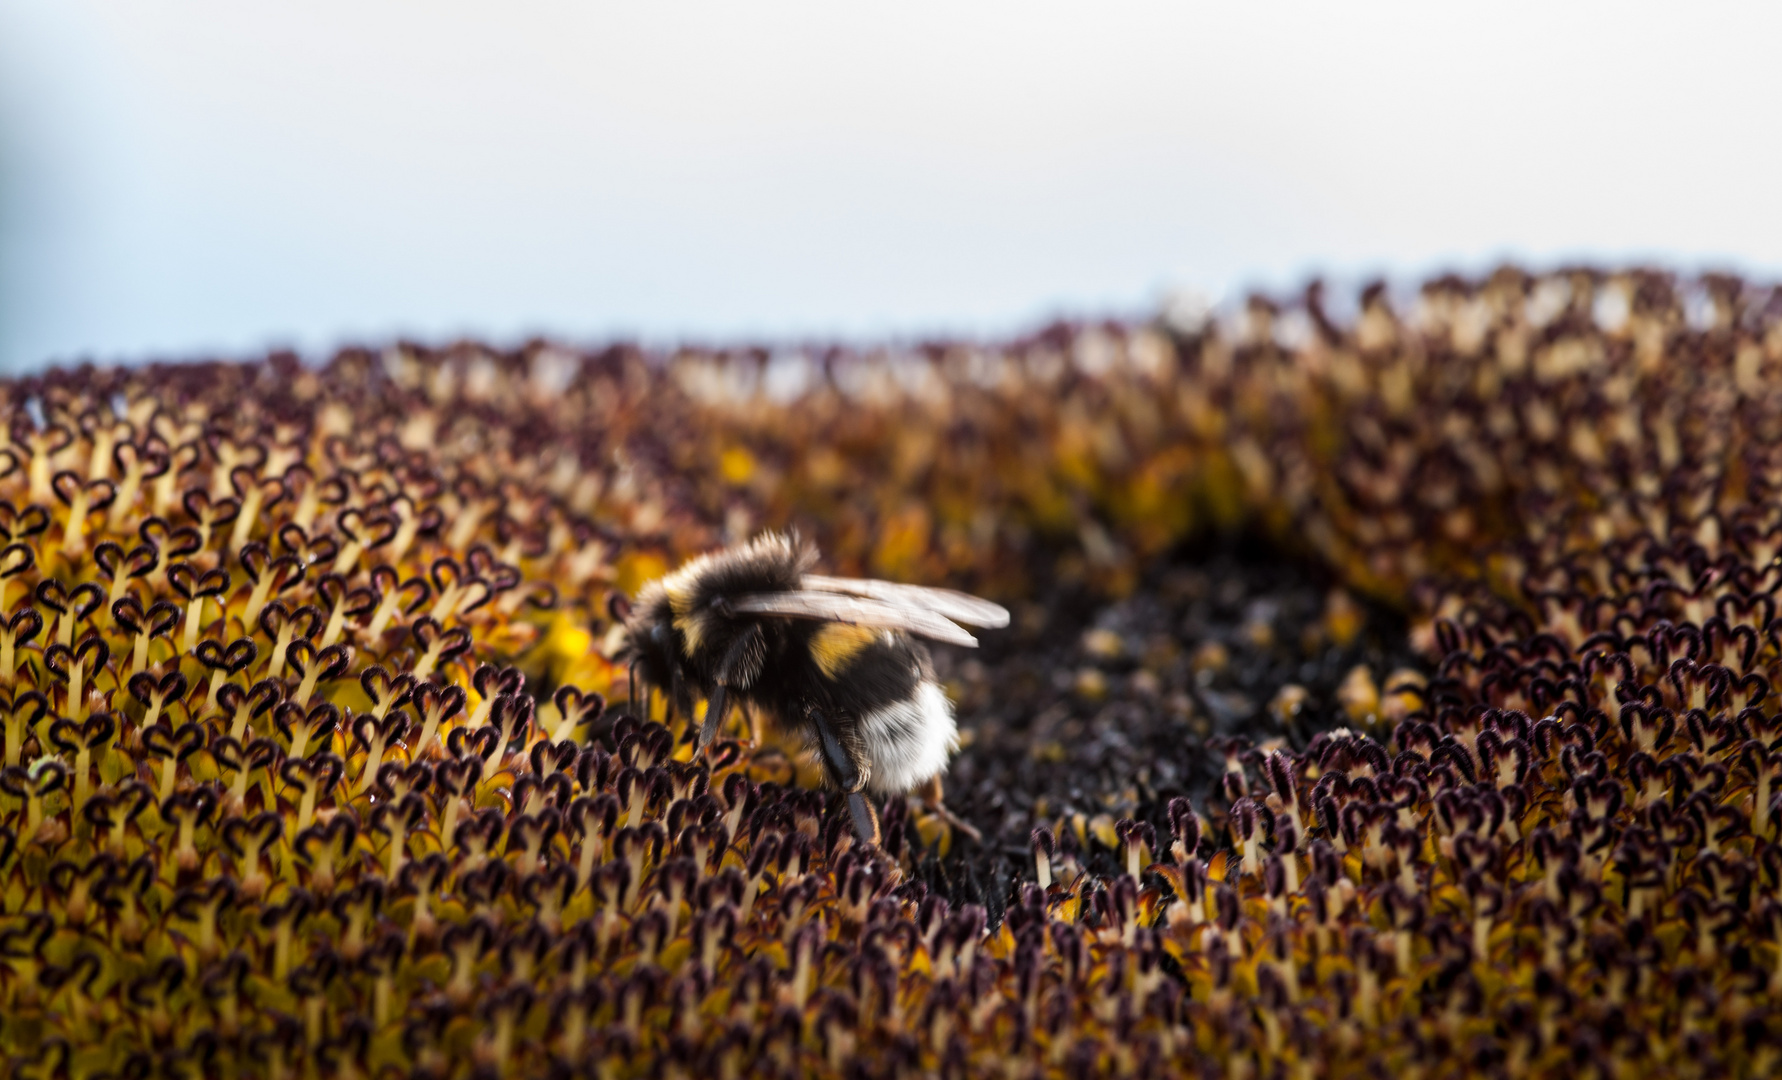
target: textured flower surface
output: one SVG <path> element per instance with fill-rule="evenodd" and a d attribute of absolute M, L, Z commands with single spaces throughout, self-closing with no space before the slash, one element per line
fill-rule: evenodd
<path fill-rule="evenodd" d="M 1504 270 L 1484 280 L 1437 279 L 1396 312 L 1377 288 L 1339 325 L 1318 288 L 1208 326 L 1075 325 L 997 347 L 942 344 L 894 354 L 427 349 L 344 352 L 318 370 L 281 355 L 257 363 L 66 371 L 0 384 L 6 439 L 0 468 L 0 1044 L 10 1076 L 983 1076 L 1768 1075 L 1777 1068 L 1782 965 L 1782 702 L 1782 291 L 1717 277 Z M 983 659 L 940 658 L 968 722 L 955 805 L 985 831 L 980 846 L 918 800 L 884 807 L 884 846 L 864 848 L 794 748 L 756 744 L 740 713 L 708 755 L 694 757 L 687 717 L 627 704 L 608 604 L 693 553 L 788 523 L 813 536 L 835 570 L 974 589 L 1011 605 L 1016 625 Z M 1257 537 L 1325 576 L 1247 601 L 1253 569 L 1181 555 L 1209 535 Z M 1402 641 L 1380 643 L 1385 608 L 1404 613 Z"/>

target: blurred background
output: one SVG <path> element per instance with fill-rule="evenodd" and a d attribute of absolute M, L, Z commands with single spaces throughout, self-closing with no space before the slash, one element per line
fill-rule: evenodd
<path fill-rule="evenodd" d="M 1487 4 L 896 3 L 588 4 L 312 0 L 304 4 L 0 0 L 0 371 L 34 370 L 52 362 L 253 354 L 278 345 L 316 356 L 343 342 L 478 335 L 506 344 L 539 332 L 583 342 L 623 336 L 653 341 L 1007 334 L 1061 315 L 1140 314 L 1184 290 L 1211 300 L 1297 286 L 1315 272 L 1346 281 L 1525 262 L 1662 260 L 1678 268 L 1782 274 L 1782 145 L 1774 55 L 1782 9 L 1757 5 Z"/>

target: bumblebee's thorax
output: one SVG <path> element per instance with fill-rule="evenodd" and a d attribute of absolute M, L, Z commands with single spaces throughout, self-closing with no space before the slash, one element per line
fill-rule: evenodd
<path fill-rule="evenodd" d="M 808 552 L 801 551 L 786 538 L 771 534 L 746 545 L 700 556 L 662 579 L 661 585 L 674 629 L 682 636 L 684 655 L 690 660 L 709 653 L 718 653 L 726 642 L 719 640 L 740 629 L 727 610 L 728 601 L 743 596 L 795 590 L 812 560 Z"/>

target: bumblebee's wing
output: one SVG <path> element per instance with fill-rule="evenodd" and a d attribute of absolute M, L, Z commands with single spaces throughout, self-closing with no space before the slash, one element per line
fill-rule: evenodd
<path fill-rule="evenodd" d="M 957 645 L 976 647 L 976 640 L 958 626 L 931 610 L 832 592 L 806 590 L 763 593 L 739 597 L 729 603 L 731 610 L 740 613 L 775 615 L 790 618 L 829 621 L 861 626 L 898 630 Z"/>
<path fill-rule="evenodd" d="M 1009 612 L 1000 605 L 957 591 L 895 583 L 881 580 L 843 578 L 808 574 L 803 576 L 802 583 L 806 589 L 866 597 L 899 607 L 926 609 L 959 623 L 990 628 L 1006 627 L 1010 620 Z"/>

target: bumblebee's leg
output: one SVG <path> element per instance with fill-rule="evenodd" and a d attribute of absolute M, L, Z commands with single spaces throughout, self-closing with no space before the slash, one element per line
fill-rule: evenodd
<path fill-rule="evenodd" d="M 716 684 L 708 701 L 708 705 L 696 748 L 702 750 L 712 742 L 723 719 L 730 688 L 745 689 L 753 685 L 765 651 L 765 644 L 759 624 L 751 626 L 737 637 L 726 653 L 715 672 Z"/>
<path fill-rule="evenodd" d="M 676 715 L 685 715 L 690 726 L 693 720 L 693 714 L 691 694 L 678 664 L 672 667 L 671 692 L 664 722 L 671 724 Z"/>
<path fill-rule="evenodd" d="M 728 705 L 727 697 L 728 687 L 721 683 L 717 683 L 708 699 L 705 716 L 700 729 L 695 751 L 700 752 L 710 745 L 714 739 Z"/>
<path fill-rule="evenodd" d="M 761 727 L 756 713 L 746 700 L 739 699 L 738 703 L 748 727 L 750 740 L 753 745 L 758 748 L 762 745 L 763 739 Z"/>
<path fill-rule="evenodd" d="M 918 793 L 927 807 L 947 821 L 955 828 L 964 833 L 977 843 L 982 844 L 982 835 L 979 830 L 951 811 L 944 803 L 941 777 L 938 773 L 919 788 Z"/>
<path fill-rule="evenodd" d="M 881 838 L 878 816 L 872 803 L 863 792 L 848 792 L 847 803 L 853 825 L 862 843 L 872 846 L 878 846 Z"/>
<path fill-rule="evenodd" d="M 880 839 L 879 823 L 875 808 L 862 790 L 865 779 L 838 739 L 831 722 L 817 710 L 811 709 L 808 714 L 813 727 L 818 735 L 823 756 L 832 778 L 846 794 L 849 812 L 857 834 L 863 843 L 876 846 Z"/>
<path fill-rule="evenodd" d="M 856 791 L 863 785 L 859 771 L 845 751 L 827 718 L 812 709 L 809 715 L 819 736 L 823 756 L 833 779 L 843 791 Z"/>

